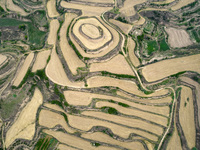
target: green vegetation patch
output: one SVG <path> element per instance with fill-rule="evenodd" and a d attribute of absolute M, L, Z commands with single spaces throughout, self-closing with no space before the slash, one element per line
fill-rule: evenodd
<path fill-rule="evenodd" d="M 164 38 L 159 42 L 160 50 L 161 51 L 166 51 L 170 49 L 168 45 L 165 40 L 165 38 Z"/>
<path fill-rule="evenodd" d="M 159 48 L 157 42 L 154 40 L 148 40 L 150 41 L 145 40 L 143 44 L 144 45 L 144 49 L 146 50 L 148 55 L 151 55 L 153 52 L 158 51 Z"/>
<path fill-rule="evenodd" d="M 148 21 L 145 26 L 144 28 L 144 32 L 147 33 L 151 34 L 152 33 L 155 26 L 153 22 L 149 21 Z"/>
<path fill-rule="evenodd" d="M 190 34 L 193 39 L 198 43 L 200 43 L 200 38 L 196 30 L 194 30 L 194 29 L 190 31 Z"/>
<path fill-rule="evenodd" d="M 106 107 L 101 107 L 102 112 L 107 112 L 105 113 L 117 115 L 119 114 L 117 110 L 116 109 L 111 107 L 108 107 L 104 106 Z"/>

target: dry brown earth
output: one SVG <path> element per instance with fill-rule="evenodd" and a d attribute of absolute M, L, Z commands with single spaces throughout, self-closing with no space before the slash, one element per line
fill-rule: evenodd
<path fill-rule="evenodd" d="M 50 20 L 50 25 L 49 23 L 50 29 L 47 41 L 49 45 L 50 44 L 51 46 L 51 44 L 54 45 L 56 44 L 57 36 L 57 32 L 59 28 L 60 24 L 58 20 L 59 19 L 52 19 L 54 20 Z"/>
<path fill-rule="evenodd" d="M 112 19 L 110 19 L 109 22 L 110 22 L 117 26 L 126 34 L 128 34 L 132 28 L 132 25 L 125 23 Z"/>
<path fill-rule="evenodd" d="M 58 17 L 59 15 L 59 14 L 56 9 L 56 0 L 48 0 L 47 4 L 47 8 L 48 16 L 51 18 Z"/>

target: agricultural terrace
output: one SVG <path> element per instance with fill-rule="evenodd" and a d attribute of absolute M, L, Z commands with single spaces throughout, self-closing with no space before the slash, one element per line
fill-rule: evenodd
<path fill-rule="evenodd" d="M 200 131 L 199 127 L 200 119 L 198 112 L 200 108 L 200 75 L 200 57 L 199 50 L 200 38 L 199 15 L 199 0 L 170 0 L 149 2 L 149 0 L 76 0 L 70 1 L 60 0 L 1 0 L 0 5 L 0 131 L 1 135 L 0 142 L 0 149 L 49 149 L 72 150 L 82 149 L 87 150 L 115 150 L 136 149 L 140 150 L 153 149 L 157 150 L 168 149 L 200 149 Z"/>

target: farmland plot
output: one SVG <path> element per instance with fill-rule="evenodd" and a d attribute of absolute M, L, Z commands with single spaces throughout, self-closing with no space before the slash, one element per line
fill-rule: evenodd
<path fill-rule="evenodd" d="M 117 26 L 126 34 L 128 34 L 131 29 L 132 29 L 132 25 L 121 22 L 113 19 L 110 19 L 109 22 L 110 22 Z"/>
<path fill-rule="evenodd" d="M 7 60 L 7 56 L 0 54 L 0 67 L 1 65 L 2 64 Z"/>
<path fill-rule="evenodd" d="M 47 4 L 47 8 L 48 16 L 51 18 L 58 17 L 59 15 L 59 14 L 56 9 L 56 0 L 48 0 Z"/>
<path fill-rule="evenodd" d="M 180 8 L 192 3 L 196 1 L 194 0 L 180 0 L 178 3 L 171 7 L 172 10 L 174 11 L 180 9 Z"/>
<path fill-rule="evenodd" d="M 50 21 L 50 29 L 47 41 L 48 43 L 48 44 L 52 45 L 50 44 L 55 45 L 56 44 L 57 36 L 57 32 L 59 28 L 59 24 L 60 25 L 58 20 L 56 19 L 54 19 Z"/>

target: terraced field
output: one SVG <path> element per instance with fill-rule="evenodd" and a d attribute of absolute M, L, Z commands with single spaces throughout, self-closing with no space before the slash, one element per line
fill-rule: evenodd
<path fill-rule="evenodd" d="M 128 150 L 149 150 L 200 149 L 200 130 L 199 126 L 200 120 L 200 100 L 199 96 L 200 82 L 200 64 L 199 39 L 200 35 L 199 20 L 199 1 L 173 0 L 158 1 L 142 0 L 46 0 L 9 0 L 0 2 L 0 136 L 0 149 L 22 149 L 35 150 L 39 149 L 74 150 L 80 149 L 87 150 Z"/>

